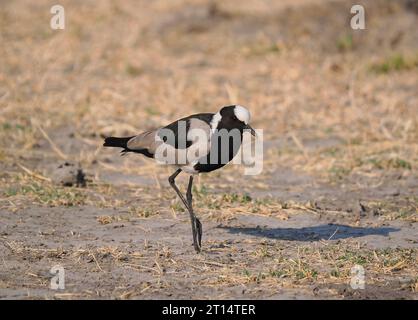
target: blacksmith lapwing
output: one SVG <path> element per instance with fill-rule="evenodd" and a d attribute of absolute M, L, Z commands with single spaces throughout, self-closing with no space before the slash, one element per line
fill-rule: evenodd
<path fill-rule="evenodd" d="M 201 250 L 202 225 L 194 213 L 192 205 L 192 191 L 193 175 L 218 169 L 222 167 L 233 159 L 241 146 L 244 131 L 248 131 L 255 136 L 255 130 L 249 125 L 250 113 L 245 107 L 238 105 L 223 106 L 217 113 L 199 113 L 178 120 L 166 126 L 144 132 L 136 136 L 124 137 L 106 137 L 103 146 L 108 147 L 121 147 L 123 155 L 129 152 L 140 153 L 161 163 L 174 165 L 177 169 L 168 179 L 170 184 L 182 201 L 189 213 L 191 219 L 194 247 L 197 253 Z M 175 183 L 175 179 L 182 170 L 190 175 L 186 196 L 185 198 Z"/>

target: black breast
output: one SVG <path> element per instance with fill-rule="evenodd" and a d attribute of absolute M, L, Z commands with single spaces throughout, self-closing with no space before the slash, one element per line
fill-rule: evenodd
<path fill-rule="evenodd" d="M 239 150 L 242 143 L 242 130 L 236 129 L 229 129 L 220 127 L 218 131 L 214 133 L 211 139 L 211 148 L 209 153 L 205 157 L 201 158 L 198 162 L 194 167 L 195 170 L 199 172 L 210 172 L 220 168 L 224 166 L 233 159 Z"/>

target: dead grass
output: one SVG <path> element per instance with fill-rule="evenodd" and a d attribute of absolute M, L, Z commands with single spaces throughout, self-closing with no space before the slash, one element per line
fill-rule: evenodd
<path fill-rule="evenodd" d="M 86 204 L 86 195 L 84 194 L 82 189 L 74 188 L 58 188 L 50 182 L 34 180 L 31 176 L 20 174 L 14 176 L 13 181 L 4 187 L 2 194 L 8 200 L 13 201 L 16 199 L 24 199 L 33 203 L 37 203 L 50 206 L 67 206 L 82 205 Z"/>
<path fill-rule="evenodd" d="M 418 67 L 418 55 L 413 58 L 406 58 L 401 54 L 395 54 L 390 57 L 378 63 L 376 63 L 371 66 L 371 70 L 377 73 L 387 73 L 396 71 L 409 70 Z"/>
<path fill-rule="evenodd" d="M 61 248 L 53 249 L 40 249 L 27 246 L 14 242 L 5 244 L 13 253 L 24 256 L 30 260 L 53 259 L 66 265 L 84 263 L 91 263 L 92 269 L 105 274 L 109 272 L 116 267 L 127 268 L 132 268 L 143 273 L 150 273 L 161 281 L 154 281 L 129 288 L 134 296 L 140 295 L 146 287 L 153 291 L 161 289 L 161 285 L 166 286 L 170 284 L 163 281 L 165 276 L 174 275 L 178 278 L 190 277 L 190 286 L 213 287 L 221 288 L 240 285 L 247 291 L 254 290 L 256 284 L 256 290 L 276 292 L 281 289 L 288 288 L 302 288 L 308 286 L 320 287 L 324 284 L 342 286 L 349 284 L 351 276 L 351 268 L 355 265 L 362 265 L 365 269 L 368 286 L 378 285 L 383 286 L 391 278 L 402 275 L 404 286 L 411 293 L 416 291 L 416 273 L 417 251 L 413 249 L 385 249 L 371 250 L 354 241 L 348 240 L 343 240 L 334 245 L 325 242 L 315 245 L 293 246 L 277 244 L 270 242 L 260 244 L 249 240 L 247 244 L 252 250 L 236 252 L 234 245 L 222 248 L 222 255 L 210 255 L 196 256 L 194 265 L 172 256 L 168 248 L 149 248 L 155 255 L 155 259 L 150 259 L 147 252 L 133 252 L 122 247 L 80 248 L 76 250 L 70 250 Z M 233 261 L 224 261 L 229 252 L 233 254 Z M 205 277 L 196 276 L 196 272 L 204 273 Z M 221 249 L 212 249 L 213 252 Z"/>

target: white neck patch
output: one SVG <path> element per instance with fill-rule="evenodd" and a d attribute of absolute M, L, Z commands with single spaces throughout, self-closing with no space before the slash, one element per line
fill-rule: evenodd
<path fill-rule="evenodd" d="M 244 107 L 239 105 L 236 105 L 234 109 L 234 113 L 235 115 L 238 119 L 246 124 L 248 124 L 250 120 L 250 114 L 248 110 Z"/>
<path fill-rule="evenodd" d="M 218 125 L 222 118 L 221 114 L 219 113 L 221 112 L 217 112 L 212 118 L 211 123 L 210 121 L 210 125 L 212 133 L 217 129 Z"/>

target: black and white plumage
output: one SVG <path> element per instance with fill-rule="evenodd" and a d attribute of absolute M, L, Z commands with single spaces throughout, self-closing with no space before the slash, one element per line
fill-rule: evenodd
<path fill-rule="evenodd" d="M 144 132 L 138 135 L 129 137 L 106 137 L 103 147 L 120 147 L 124 154 L 129 152 L 138 153 L 164 163 L 176 166 L 177 170 L 169 178 L 169 182 L 180 198 L 190 214 L 192 226 L 194 248 L 199 253 L 201 248 L 202 226 L 199 220 L 195 216 L 192 205 L 192 191 L 193 175 L 204 172 L 209 172 L 221 168 L 235 157 L 241 145 L 244 131 L 248 131 L 255 135 L 254 129 L 249 126 L 250 114 L 247 109 L 239 105 L 224 106 L 218 113 L 202 113 L 191 115 L 173 122 L 167 126 Z M 190 174 L 186 197 L 180 192 L 175 183 L 175 178 L 182 171 Z M 233 135 L 227 136 L 228 144 L 223 143 L 223 136 L 218 133 L 223 132 L 228 134 L 235 133 L 239 136 L 234 142 Z M 168 160 L 164 157 L 168 152 L 172 155 Z"/>

